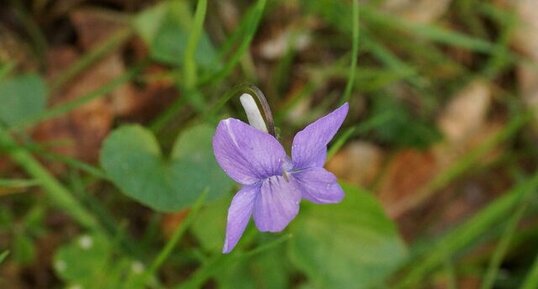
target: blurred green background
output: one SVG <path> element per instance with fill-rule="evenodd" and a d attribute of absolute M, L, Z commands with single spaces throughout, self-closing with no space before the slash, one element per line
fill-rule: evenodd
<path fill-rule="evenodd" d="M 47 0 L 5 0 L 0 3 L 0 288 L 128 288 L 275 288 L 325 289 L 426 288 L 439 289 L 538 288 L 538 50 L 538 2 L 531 0 L 377 0 L 259 1 Z M 320 206 L 303 201 L 298 217 L 280 234 L 259 233 L 251 223 L 232 254 L 222 255 L 227 208 L 238 186 L 225 176 L 214 160 L 211 141 L 218 120 L 231 116 L 247 121 L 237 97 L 252 83 L 264 92 L 273 111 L 279 139 L 288 149 L 295 133 L 348 100 L 351 112 L 330 147 L 326 168 L 337 175 L 347 195 L 341 204 Z"/>

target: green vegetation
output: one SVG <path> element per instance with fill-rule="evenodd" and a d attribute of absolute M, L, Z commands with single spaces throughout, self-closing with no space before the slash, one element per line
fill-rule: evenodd
<path fill-rule="evenodd" d="M 470 0 L 439 1 L 439 7 L 393 1 L 214 1 L 200 0 L 136 1 L 118 0 L 61 6 L 59 1 L 10 1 L 0 15 L 0 288 L 157 288 L 278 288 L 324 289 L 435 288 L 532 289 L 538 287 L 538 159 L 535 99 L 538 94 L 538 58 L 530 47 L 538 38 L 522 27 L 526 23 L 515 4 Z M 268 96 L 280 141 L 288 148 L 296 131 L 345 102 L 351 106 L 346 122 L 329 147 L 329 170 L 334 170 L 347 196 L 340 204 L 319 206 L 303 201 L 298 217 L 281 233 L 260 233 L 251 222 L 232 254 L 222 255 L 228 205 L 238 188 L 215 162 L 211 141 L 218 121 L 230 117 L 247 120 L 237 97 L 251 84 L 255 84 Z M 360 150 L 359 159 L 353 154 L 366 143 L 376 152 Z"/>

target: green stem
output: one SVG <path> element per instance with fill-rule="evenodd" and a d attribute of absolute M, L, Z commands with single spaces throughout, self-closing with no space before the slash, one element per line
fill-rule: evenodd
<path fill-rule="evenodd" d="M 176 289 L 198 289 L 210 278 L 224 267 L 234 263 L 242 259 L 247 259 L 252 257 L 276 246 L 290 239 L 293 236 L 290 234 L 286 234 L 266 244 L 264 244 L 248 252 L 238 252 L 227 255 L 218 253 L 205 263 L 193 274 L 189 280 L 184 283 L 179 285 Z M 251 238 L 255 236 L 252 234 Z"/>
<path fill-rule="evenodd" d="M 348 139 L 354 136 L 367 132 L 373 128 L 385 123 L 389 121 L 392 117 L 392 113 L 387 112 L 382 114 L 381 114 L 363 122 L 355 126 L 351 127 L 346 130 L 341 134 L 336 139 L 330 147 L 327 156 L 327 160 L 330 160 L 339 150 L 343 146 L 344 146 Z"/>
<path fill-rule="evenodd" d="M 265 5 L 267 0 L 258 0 L 249 10 L 249 11 L 242 22 L 241 26 L 237 29 L 229 43 L 231 45 L 239 42 L 235 51 L 228 59 L 230 59 L 225 65 L 224 67 L 216 72 L 204 75 L 196 82 L 196 87 L 194 88 L 198 88 L 210 83 L 217 83 L 232 71 L 235 66 L 240 60 L 248 49 L 251 42 L 258 27 L 263 14 Z M 152 131 L 159 131 L 177 114 L 189 97 L 192 98 L 187 100 L 197 107 L 194 97 L 189 95 L 198 92 L 198 89 L 194 89 L 192 90 L 185 90 L 186 97 L 182 97 L 177 100 L 168 108 L 162 113 L 160 117 L 150 125 Z M 226 103 L 219 100 L 218 105 L 220 106 Z M 243 39 L 239 41 L 239 36 L 244 34 Z M 203 114 L 207 116 L 212 114 Z"/>
<path fill-rule="evenodd" d="M 54 202 L 56 206 L 62 209 L 80 224 L 88 229 L 99 232 L 103 232 L 102 228 L 91 213 L 84 208 L 56 178 L 49 173 L 47 169 L 42 166 L 32 155 L 19 145 L 4 127 L 0 126 L 0 148 L 6 151 L 12 160 L 18 164 L 31 176 L 36 180 L 47 193 L 49 198 Z"/>
<path fill-rule="evenodd" d="M 523 216 L 528 204 L 527 196 L 533 191 L 531 189 L 526 191 L 522 191 L 521 193 L 518 207 L 516 211 L 509 220 L 504 233 L 499 242 L 492 256 L 489 264 L 488 269 L 481 286 L 481 289 L 489 289 L 493 287 L 500 265 L 503 259 L 507 252 L 511 241 L 517 228 L 519 222 Z"/>
<path fill-rule="evenodd" d="M 154 133 L 160 132 L 178 113 L 182 109 L 186 103 L 186 97 L 180 97 L 174 101 L 167 109 L 152 121 L 149 126 L 150 130 Z"/>
<path fill-rule="evenodd" d="M 208 190 L 206 189 L 200 196 L 194 204 L 191 209 L 186 219 L 177 227 L 172 236 L 168 241 L 163 249 L 159 253 L 143 276 L 141 278 L 139 285 L 145 285 L 151 276 L 154 276 L 158 270 L 165 261 L 182 238 L 203 205 L 207 196 Z"/>
<path fill-rule="evenodd" d="M 35 53 L 41 62 L 42 65 L 42 62 L 44 54 L 47 49 L 47 41 L 43 33 L 38 25 L 33 18 L 23 6 L 22 1 L 14 0 L 10 1 L 14 8 L 14 12 L 15 17 L 19 20 L 22 25 L 22 27 L 26 32 L 30 38 L 30 42 L 33 44 Z"/>
<path fill-rule="evenodd" d="M 342 99 L 341 103 L 349 102 L 354 82 L 355 84 L 355 79 L 357 64 L 358 55 L 359 47 L 359 5 L 358 0 L 354 0 L 352 7 L 352 15 L 353 13 L 352 22 L 352 56 L 348 78 L 348 79 Z"/>
<path fill-rule="evenodd" d="M 197 289 L 201 287 L 206 280 L 207 280 L 221 268 L 225 266 L 229 266 L 236 259 L 232 257 L 234 256 L 220 254 L 216 254 L 209 260 L 204 263 L 189 279 L 189 280 L 183 283 L 176 287 L 178 289 Z"/>
<path fill-rule="evenodd" d="M 212 83 L 216 83 L 222 79 L 230 73 L 235 66 L 239 62 L 241 58 L 248 49 L 253 39 L 263 15 L 263 14 L 267 0 L 258 0 L 254 5 L 245 20 L 247 25 L 244 27 L 241 25 L 240 29 L 245 29 L 244 37 L 239 44 L 234 54 L 228 58 L 230 59 L 222 69 L 215 73 L 202 78 L 199 84 L 200 86 L 205 84 Z"/>
<path fill-rule="evenodd" d="M 195 56 L 201 34 L 202 34 L 203 26 L 207 8 L 207 0 L 199 0 L 197 4 L 196 10 L 194 18 L 193 28 L 190 33 L 184 55 L 184 70 L 185 86 L 187 90 L 191 90 L 195 88 L 197 81 L 197 68 Z"/>

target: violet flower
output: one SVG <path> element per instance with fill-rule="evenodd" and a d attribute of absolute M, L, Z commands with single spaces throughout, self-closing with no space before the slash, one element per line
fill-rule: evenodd
<path fill-rule="evenodd" d="M 336 110 L 312 123 L 294 136 L 291 152 L 291 160 L 278 140 L 270 134 L 259 130 L 237 119 L 231 118 L 220 121 L 213 139 L 213 149 L 217 161 L 226 174 L 242 186 L 232 200 L 228 213 L 226 234 L 223 253 L 229 253 L 238 242 L 252 216 L 258 229 L 263 232 L 278 232 L 283 230 L 298 213 L 301 198 L 320 204 L 341 202 L 345 194 L 333 174 L 323 168 L 327 153 L 327 146 L 342 124 L 348 112 L 348 104 L 346 103 Z"/>

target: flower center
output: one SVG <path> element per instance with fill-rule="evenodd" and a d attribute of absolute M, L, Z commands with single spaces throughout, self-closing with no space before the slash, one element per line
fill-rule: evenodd
<path fill-rule="evenodd" d="M 282 171 L 282 175 L 287 182 L 289 182 L 290 177 L 290 173 L 293 168 L 293 165 L 291 161 L 287 158 L 286 159 L 282 161 L 282 167 L 281 165 Z"/>

